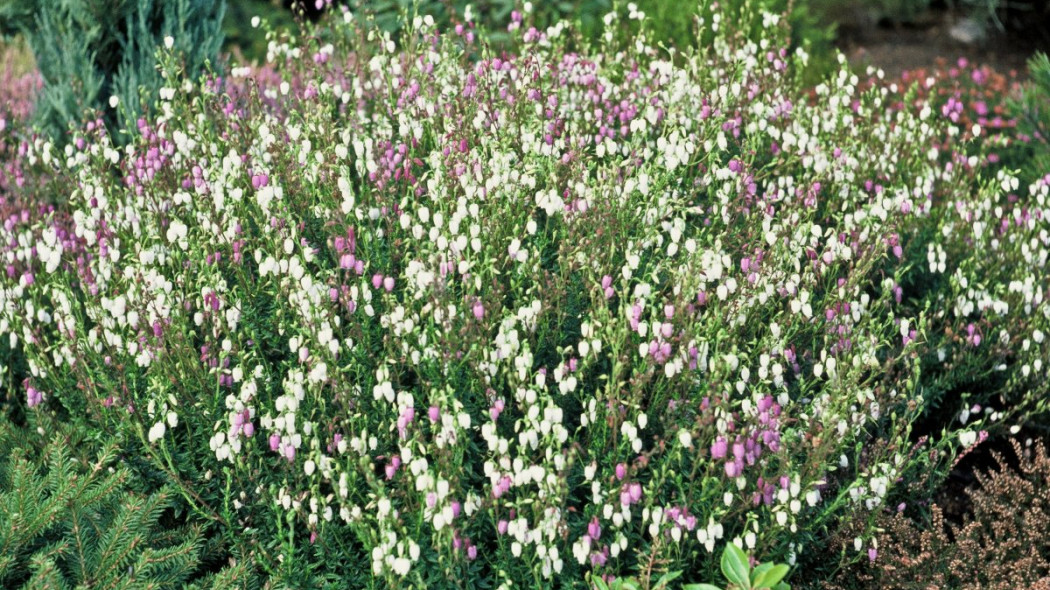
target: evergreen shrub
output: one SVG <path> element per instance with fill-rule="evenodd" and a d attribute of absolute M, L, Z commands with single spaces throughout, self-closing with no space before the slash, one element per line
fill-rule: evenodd
<path fill-rule="evenodd" d="M 8 14 L 18 31 L 24 35 L 32 49 L 44 83 L 36 108 L 35 123 L 59 146 L 68 143 L 70 129 L 96 117 L 85 112 L 100 113 L 115 141 L 122 145 L 136 131 L 138 119 L 150 110 L 162 82 L 154 55 L 169 36 L 183 59 L 183 74 L 192 81 L 205 72 L 208 63 L 216 64 L 223 37 L 221 25 L 225 9 L 225 0 L 5 0 L 0 6 L 0 15 Z"/>

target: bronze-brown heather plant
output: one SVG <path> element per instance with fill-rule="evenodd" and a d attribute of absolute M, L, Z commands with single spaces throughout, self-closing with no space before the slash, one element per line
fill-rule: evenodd
<path fill-rule="evenodd" d="M 962 523 L 955 524 L 946 519 L 943 506 L 932 505 L 928 523 L 921 527 L 903 509 L 880 517 L 876 551 L 867 562 L 842 573 L 835 582 L 825 586 L 829 589 L 865 588 L 892 590 L 987 590 L 1050 589 L 1050 470 L 1050 455 L 1042 442 L 1024 445 L 1011 440 L 1016 462 L 992 450 L 996 468 L 976 474 L 976 484 L 965 491 L 971 506 Z"/>

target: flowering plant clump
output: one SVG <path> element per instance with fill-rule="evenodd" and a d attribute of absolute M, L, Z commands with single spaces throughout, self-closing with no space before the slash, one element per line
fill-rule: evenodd
<path fill-rule="evenodd" d="M 25 158 L 65 192 L 54 206 L 3 192 L 0 330 L 13 351 L 4 381 L 29 415 L 54 414 L 117 438 L 169 481 L 227 554 L 278 586 L 546 586 L 563 579 L 568 586 L 685 571 L 685 581 L 713 580 L 728 542 L 761 559 L 796 565 L 845 515 L 874 515 L 890 501 L 900 480 L 977 441 L 977 431 L 1002 429 L 1045 408 L 1050 236 L 1047 182 L 1020 187 L 1016 176 L 981 157 L 982 124 L 967 126 L 906 90 L 861 80 L 845 67 L 810 92 L 797 73 L 809 56 L 790 51 L 784 18 L 743 1 L 732 10 L 707 4 L 699 23 L 712 46 L 682 54 L 656 47 L 636 7 L 606 15 L 607 35 L 594 48 L 578 42 L 568 24 L 535 29 L 528 9 L 511 15 L 515 52 L 496 54 L 476 36 L 469 9 L 447 32 L 419 16 L 399 43 L 344 10 L 295 36 L 271 34 L 266 75 L 240 68 L 199 82 L 179 75 L 179 55 L 163 49 L 159 115 L 138 121 L 136 140 L 118 150 L 102 124 L 91 123 L 61 152 L 42 139 L 24 141 Z M 871 517 L 846 559 L 869 555 L 875 531 Z M 967 415 L 929 429 L 933 408 L 963 406 Z"/>
<path fill-rule="evenodd" d="M 18 131 L 24 124 L 32 110 L 32 97 L 40 85 L 40 77 L 34 73 L 15 74 L 12 68 L 7 67 L 7 55 L 2 55 L 5 68 L 0 74 L 0 191 L 10 192 L 23 185 L 26 180 L 21 160 L 26 151 L 18 137 Z"/>

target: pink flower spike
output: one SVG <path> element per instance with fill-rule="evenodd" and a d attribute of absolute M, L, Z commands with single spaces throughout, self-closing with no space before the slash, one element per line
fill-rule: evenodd
<path fill-rule="evenodd" d="M 726 476 L 731 478 L 736 477 L 740 475 L 740 469 L 738 465 L 735 461 L 727 461 L 724 465 Z"/>
<path fill-rule="evenodd" d="M 592 540 L 596 541 L 600 538 L 601 534 L 601 527 L 597 517 L 594 517 L 588 525 L 588 534 Z"/>
<path fill-rule="evenodd" d="M 384 289 L 388 292 L 392 292 L 394 288 L 395 284 L 395 279 L 389 276 L 384 279 L 383 284 Z"/>
<path fill-rule="evenodd" d="M 745 445 L 741 442 L 737 442 L 732 445 L 732 449 L 735 459 L 740 460 L 744 458 L 746 453 Z"/>
<path fill-rule="evenodd" d="M 721 459 L 726 456 L 728 449 L 728 443 L 723 437 L 719 437 L 711 446 L 711 454 L 713 459 Z"/>
<path fill-rule="evenodd" d="M 30 386 L 27 390 L 27 406 L 31 408 L 39 405 L 42 401 L 42 393 L 34 388 Z"/>
<path fill-rule="evenodd" d="M 376 273 L 372 278 L 372 282 L 373 288 L 378 289 L 382 286 L 383 282 L 383 275 Z"/>

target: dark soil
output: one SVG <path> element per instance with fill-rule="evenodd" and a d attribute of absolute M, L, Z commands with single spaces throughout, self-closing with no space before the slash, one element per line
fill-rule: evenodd
<path fill-rule="evenodd" d="M 1000 31 L 993 23 L 984 27 L 982 38 L 966 43 L 951 34 L 953 27 L 965 28 L 967 14 L 944 5 L 935 5 L 909 23 L 892 22 L 860 9 L 838 16 L 839 20 L 837 44 L 853 64 L 874 66 L 883 69 L 888 78 L 898 78 L 903 71 L 923 68 L 930 69 L 945 61 L 954 64 L 961 57 L 973 64 L 987 65 L 1004 75 L 1013 71 L 1025 78 L 1027 59 L 1036 51 L 1050 52 L 1050 22 L 1043 10 L 1005 19 L 1008 28 Z"/>

